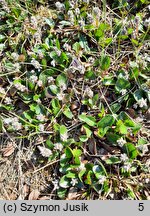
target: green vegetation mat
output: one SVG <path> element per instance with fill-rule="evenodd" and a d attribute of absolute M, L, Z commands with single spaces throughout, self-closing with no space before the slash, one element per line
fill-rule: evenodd
<path fill-rule="evenodd" d="M 150 40 L 149 32 L 150 28 L 150 6 L 147 0 L 132 1 L 128 0 L 116 0 L 112 1 L 102 0 L 93 1 L 89 0 L 40 1 L 0 0 L 0 142 L 0 199 L 44 199 L 82 199 L 123 200 L 127 199 L 150 200 L 150 139 L 149 135 L 150 121 L 150 93 L 149 89 L 150 85 L 149 73 L 150 69 L 150 58 L 149 54 Z"/>

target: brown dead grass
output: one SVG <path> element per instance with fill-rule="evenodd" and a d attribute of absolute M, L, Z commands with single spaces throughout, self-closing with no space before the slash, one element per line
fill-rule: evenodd
<path fill-rule="evenodd" d="M 42 161 L 38 162 L 40 158 L 39 152 L 36 152 L 34 144 L 32 139 L 27 145 L 24 140 L 19 140 L 13 139 L 7 136 L 1 135 L 0 140 L 0 168 L 1 166 L 0 173 L 0 200 L 5 200 L 28 199 L 30 192 L 37 189 L 40 193 L 40 196 L 48 196 L 49 198 L 56 195 L 52 191 L 53 187 L 51 185 L 51 176 L 53 172 L 54 168 L 53 166 L 57 164 L 57 161 L 53 163 L 47 163 L 47 161 Z M 15 147 L 14 151 L 11 155 L 4 157 L 2 150 L 7 147 L 7 146 L 11 139 Z"/>

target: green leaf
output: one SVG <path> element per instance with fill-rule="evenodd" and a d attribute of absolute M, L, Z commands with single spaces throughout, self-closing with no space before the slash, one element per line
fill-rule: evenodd
<path fill-rule="evenodd" d="M 130 36 L 133 32 L 135 30 L 132 28 L 128 28 L 127 31 Z"/>
<path fill-rule="evenodd" d="M 88 139 L 89 137 L 90 139 L 92 132 L 86 124 L 85 126 L 84 124 L 83 129 L 85 129 L 85 131 Z"/>
<path fill-rule="evenodd" d="M 56 51 L 51 51 L 50 53 L 50 57 L 56 61 L 56 63 L 59 59 L 58 55 Z"/>
<path fill-rule="evenodd" d="M 106 136 L 108 141 L 113 144 L 116 144 L 118 139 L 120 139 L 120 136 L 118 134 L 114 133 L 107 133 L 107 135 Z"/>
<path fill-rule="evenodd" d="M 76 165 L 80 165 L 80 158 L 78 157 L 74 157 L 74 164 Z"/>
<path fill-rule="evenodd" d="M 123 121 L 119 120 L 118 121 L 116 125 L 117 125 L 116 131 L 117 131 L 121 134 L 127 134 L 128 132 L 127 128 L 128 129 L 124 124 Z"/>
<path fill-rule="evenodd" d="M 115 83 L 114 76 L 105 76 L 103 80 L 103 84 L 107 86 L 111 85 L 115 85 Z"/>
<path fill-rule="evenodd" d="M 119 115 L 118 114 L 118 119 L 122 120 L 124 122 L 127 120 L 131 120 L 127 114 L 125 113 L 127 112 L 121 111 Z M 132 122 L 133 122 L 133 121 L 132 120 Z"/>
<path fill-rule="evenodd" d="M 129 116 L 124 112 L 123 111 L 119 113 L 121 114 L 118 115 L 118 119 L 122 120 L 122 121 L 126 127 L 128 127 L 132 129 L 132 133 L 136 134 L 140 129 L 141 127 L 141 125 L 134 122 L 130 117 L 131 116 Z"/>
<path fill-rule="evenodd" d="M 61 125 L 59 131 L 60 135 L 60 139 L 63 141 L 66 141 L 68 137 L 67 134 L 68 131 L 65 125 Z"/>
<path fill-rule="evenodd" d="M 96 77 L 93 71 L 89 70 L 85 72 L 85 77 L 88 79 L 94 80 Z"/>
<path fill-rule="evenodd" d="M 79 43 L 81 47 L 81 48 L 85 50 L 85 52 L 90 51 L 90 49 L 88 45 L 88 43 L 86 37 L 83 36 L 83 34 L 80 34 L 79 39 Z"/>
<path fill-rule="evenodd" d="M 110 191 L 110 183 L 107 179 L 103 184 L 103 189 L 105 193 L 109 193 L 107 192 Z"/>
<path fill-rule="evenodd" d="M 60 134 L 64 135 L 65 134 L 66 134 L 68 130 L 67 129 L 65 125 L 61 125 L 60 128 Z"/>
<path fill-rule="evenodd" d="M 110 66 L 110 57 L 108 56 L 102 56 L 100 62 L 101 69 L 105 71 L 106 69 L 107 71 Z"/>
<path fill-rule="evenodd" d="M 0 51 L 3 51 L 4 47 L 5 49 L 5 44 L 1 43 L 0 44 Z"/>
<path fill-rule="evenodd" d="M 101 23 L 99 26 L 99 28 L 103 30 L 104 31 L 109 29 L 109 24 L 107 23 Z"/>
<path fill-rule="evenodd" d="M 87 135 L 83 135 L 81 136 L 80 137 L 80 141 L 82 142 L 86 142 L 88 139 Z"/>
<path fill-rule="evenodd" d="M 61 108 L 60 104 L 58 99 L 52 99 L 51 103 L 54 115 L 56 116 L 60 110 Z"/>
<path fill-rule="evenodd" d="M 105 175 L 105 171 L 104 171 L 102 166 L 98 165 L 94 165 L 92 171 L 93 169 L 93 172 L 95 175 L 98 180 L 102 175 Z"/>
<path fill-rule="evenodd" d="M 70 158 L 66 158 L 68 157 L 63 158 L 63 156 L 61 156 L 60 161 L 60 168 L 61 166 L 60 172 L 64 174 L 65 172 L 66 174 L 66 166 L 68 170 L 69 167 L 70 169 L 70 163 L 69 165 Z M 63 168 L 64 168 L 64 169 L 63 170 Z"/>
<path fill-rule="evenodd" d="M 135 133 L 140 130 L 141 126 L 141 125 L 136 123 L 133 121 L 131 120 L 133 119 L 128 119 L 124 121 L 124 123 L 126 126 L 131 128 L 133 133 Z"/>
<path fill-rule="evenodd" d="M 139 154 L 137 148 L 133 145 L 135 144 L 130 143 L 126 143 L 126 145 L 125 143 L 123 147 L 124 153 L 126 153 L 130 159 L 135 159 L 138 155 Z"/>
<path fill-rule="evenodd" d="M 65 52 L 61 52 L 61 56 L 60 57 L 61 63 L 66 62 L 64 61 L 69 62 L 69 59 L 66 53 Z M 65 65 L 66 67 L 66 64 Z"/>
<path fill-rule="evenodd" d="M 67 190 L 68 189 L 60 188 L 58 189 L 57 190 L 57 194 L 60 199 L 65 199 Z"/>
<path fill-rule="evenodd" d="M 138 145 L 143 145 L 148 143 L 148 141 L 146 139 L 142 138 L 141 137 L 138 141 Z"/>
<path fill-rule="evenodd" d="M 147 0 L 140 0 L 142 4 L 143 2 L 143 4 L 146 3 Z"/>
<path fill-rule="evenodd" d="M 126 108 L 127 106 L 128 108 L 132 106 L 135 102 L 135 101 L 133 97 L 129 97 L 129 98 L 126 104 Z"/>
<path fill-rule="evenodd" d="M 0 132 L 2 132 L 3 124 L 1 117 L 0 120 Z"/>
<path fill-rule="evenodd" d="M 135 91 L 133 95 L 135 99 L 137 102 L 141 99 L 145 97 L 145 92 L 141 89 L 139 89 Z"/>
<path fill-rule="evenodd" d="M 29 110 L 30 111 L 23 112 L 23 117 L 24 117 L 29 120 L 31 120 L 29 121 L 33 120 L 34 114 L 33 112 Z"/>
<path fill-rule="evenodd" d="M 104 40 L 104 44 L 107 45 L 111 44 L 111 43 L 113 40 L 113 38 L 105 38 Z"/>
<path fill-rule="evenodd" d="M 97 125 L 98 125 L 98 135 L 101 137 L 103 137 L 111 126 L 112 126 L 115 120 L 114 119 L 112 115 L 109 114 L 105 116 L 99 121 Z"/>
<path fill-rule="evenodd" d="M 60 179 L 59 185 L 61 186 L 59 187 L 65 188 L 69 188 L 71 186 L 70 181 L 65 175 Z"/>
<path fill-rule="evenodd" d="M 42 65 L 45 70 L 47 67 L 47 62 L 46 58 L 43 58 L 41 62 Z"/>
<path fill-rule="evenodd" d="M 136 196 L 133 189 L 132 189 L 131 185 L 127 184 L 126 184 L 128 188 L 126 192 L 127 192 L 128 196 L 132 198 L 132 199 L 136 199 Z"/>
<path fill-rule="evenodd" d="M 26 94 L 28 93 L 19 93 L 19 94 L 22 98 L 24 100 L 27 102 L 27 101 L 31 101 L 33 97 L 33 94 L 28 94 L 30 93 Z"/>
<path fill-rule="evenodd" d="M 122 106 L 118 103 L 114 103 L 116 104 L 111 105 L 111 109 L 113 113 L 115 113 L 119 111 L 121 107 Z"/>
<path fill-rule="evenodd" d="M 21 13 L 21 10 L 20 9 L 15 7 L 16 8 L 13 8 L 11 9 L 17 19 L 20 15 Z"/>
<path fill-rule="evenodd" d="M 78 43 L 80 42 L 75 42 L 73 45 L 73 50 L 75 50 L 77 54 L 78 52 L 79 54 L 79 52 L 81 48 L 80 44 Z"/>
<path fill-rule="evenodd" d="M 115 88 L 118 92 L 119 92 L 124 89 L 130 88 L 130 82 L 127 80 L 123 78 L 119 78 L 116 83 Z"/>
<path fill-rule="evenodd" d="M 33 100 L 36 102 L 39 98 L 40 100 L 41 95 L 39 95 L 35 94 L 33 97 Z"/>
<path fill-rule="evenodd" d="M 69 147 L 68 146 L 65 150 L 66 157 L 70 159 L 71 158 L 73 157 L 73 152 L 71 148 Z"/>
<path fill-rule="evenodd" d="M 30 110 L 34 112 L 38 115 L 38 114 L 42 113 L 42 109 L 40 105 L 33 103 L 29 106 L 30 108 Z"/>
<path fill-rule="evenodd" d="M 73 172 L 69 171 L 68 172 L 65 176 L 68 178 L 76 178 L 77 176 L 77 174 Z"/>
<path fill-rule="evenodd" d="M 100 28 L 95 31 L 95 36 L 97 40 L 100 40 L 98 39 L 104 36 L 104 33 Z"/>
<path fill-rule="evenodd" d="M 61 46 L 60 48 L 60 43 L 58 39 L 59 38 L 56 38 L 55 43 L 56 43 L 56 47 L 60 50 Z"/>
<path fill-rule="evenodd" d="M 96 30 L 95 30 L 94 34 L 96 39 L 98 40 L 103 37 L 104 37 L 104 32 L 100 27 Z"/>
<path fill-rule="evenodd" d="M 58 132 L 60 128 L 60 126 L 57 122 L 53 124 L 53 129 Z M 53 122 L 53 117 L 52 120 Z"/>
<path fill-rule="evenodd" d="M 51 85 L 48 87 L 48 91 L 49 90 L 55 95 L 59 92 L 59 88 L 55 85 Z"/>
<path fill-rule="evenodd" d="M 53 149 L 54 147 L 54 145 L 49 138 L 48 140 L 47 138 L 46 143 L 46 144 L 49 149 Z"/>
<path fill-rule="evenodd" d="M 109 157 L 111 158 L 105 160 L 106 164 L 117 164 L 121 162 L 119 158 L 117 157 L 111 156 L 113 157 Z"/>
<path fill-rule="evenodd" d="M 89 185 L 90 185 L 92 184 L 92 180 L 91 175 L 92 177 L 92 171 L 91 170 L 87 172 L 89 173 L 87 173 L 85 183 Z"/>
<path fill-rule="evenodd" d="M 64 85 L 66 89 L 66 87 L 67 79 L 65 75 L 63 74 L 61 74 L 57 76 L 56 81 L 56 85 L 61 88 L 62 87 L 64 87 Z"/>
<path fill-rule="evenodd" d="M 131 40 L 133 44 L 134 45 L 138 46 L 139 44 L 138 40 L 136 40 L 132 38 Z"/>
<path fill-rule="evenodd" d="M 0 35 L 0 42 L 2 42 L 5 38 L 5 36 L 1 34 Z"/>
<path fill-rule="evenodd" d="M 47 69 L 43 71 L 40 75 L 44 74 L 45 75 L 48 77 L 52 76 L 57 73 L 56 72 L 56 71 L 52 69 Z"/>
<path fill-rule="evenodd" d="M 83 169 L 79 172 L 78 176 L 81 182 L 83 182 L 82 177 L 85 173 L 86 171 L 85 167 L 84 169 Z"/>
<path fill-rule="evenodd" d="M 141 71 L 137 68 L 132 68 L 131 80 L 132 79 L 138 79 L 138 76 L 141 75 Z"/>
<path fill-rule="evenodd" d="M 100 184 L 98 182 L 97 184 L 93 184 L 92 187 L 99 195 L 100 190 L 101 192 L 102 190 L 102 188 Z M 103 187 L 104 189 L 104 184 Z"/>
<path fill-rule="evenodd" d="M 79 114 L 79 119 L 84 122 L 88 124 L 90 126 L 95 126 L 96 125 L 96 121 L 94 117 L 86 115 L 87 114 L 81 114 L 80 116 Z"/>
<path fill-rule="evenodd" d="M 73 117 L 73 115 L 69 107 L 66 106 L 64 109 L 63 113 L 67 118 L 72 119 Z"/>
<path fill-rule="evenodd" d="M 72 153 L 73 151 L 74 161 L 74 162 L 76 165 L 80 165 L 80 158 L 79 157 L 81 156 L 82 152 L 80 149 L 73 149 Z"/>
<path fill-rule="evenodd" d="M 43 87 L 45 87 L 47 82 L 47 76 L 46 75 L 41 73 L 39 77 L 39 80 L 41 80 L 43 85 Z M 33 90 L 34 85 L 33 84 L 33 82 L 31 87 Z M 33 87 L 32 88 L 32 86 L 33 86 Z"/>
<path fill-rule="evenodd" d="M 72 153 L 73 151 L 73 156 L 76 157 L 80 157 L 82 153 L 83 152 L 79 149 L 73 149 Z"/>

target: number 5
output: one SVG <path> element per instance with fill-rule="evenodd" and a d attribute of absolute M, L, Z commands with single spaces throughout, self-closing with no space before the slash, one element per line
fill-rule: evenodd
<path fill-rule="evenodd" d="M 139 211 L 143 211 L 144 209 L 144 203 L 139 203 L 139 209 L 138 207 Z"/>

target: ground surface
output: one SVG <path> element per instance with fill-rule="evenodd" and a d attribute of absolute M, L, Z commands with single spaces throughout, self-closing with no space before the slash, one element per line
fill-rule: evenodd
<path fill-rule="evenodd" d="M 131 1 L 127 0 L 103 1 L 78 0 L 74 1 L 68 0 L 59 2 L 51 1 L 38 1 L 0 0 L 0 11 L 0 198 L 9 200 L 18 199 L 116 199 L 150 199 L 150 139 L 149 135 L 150 121 L 150 111 L 149 107 L 150 97 L 149 89 L 150 85 L 149 74 L 150 65 L 149 48 L 149 20 L 150 6 L 146 0 Z"/>

